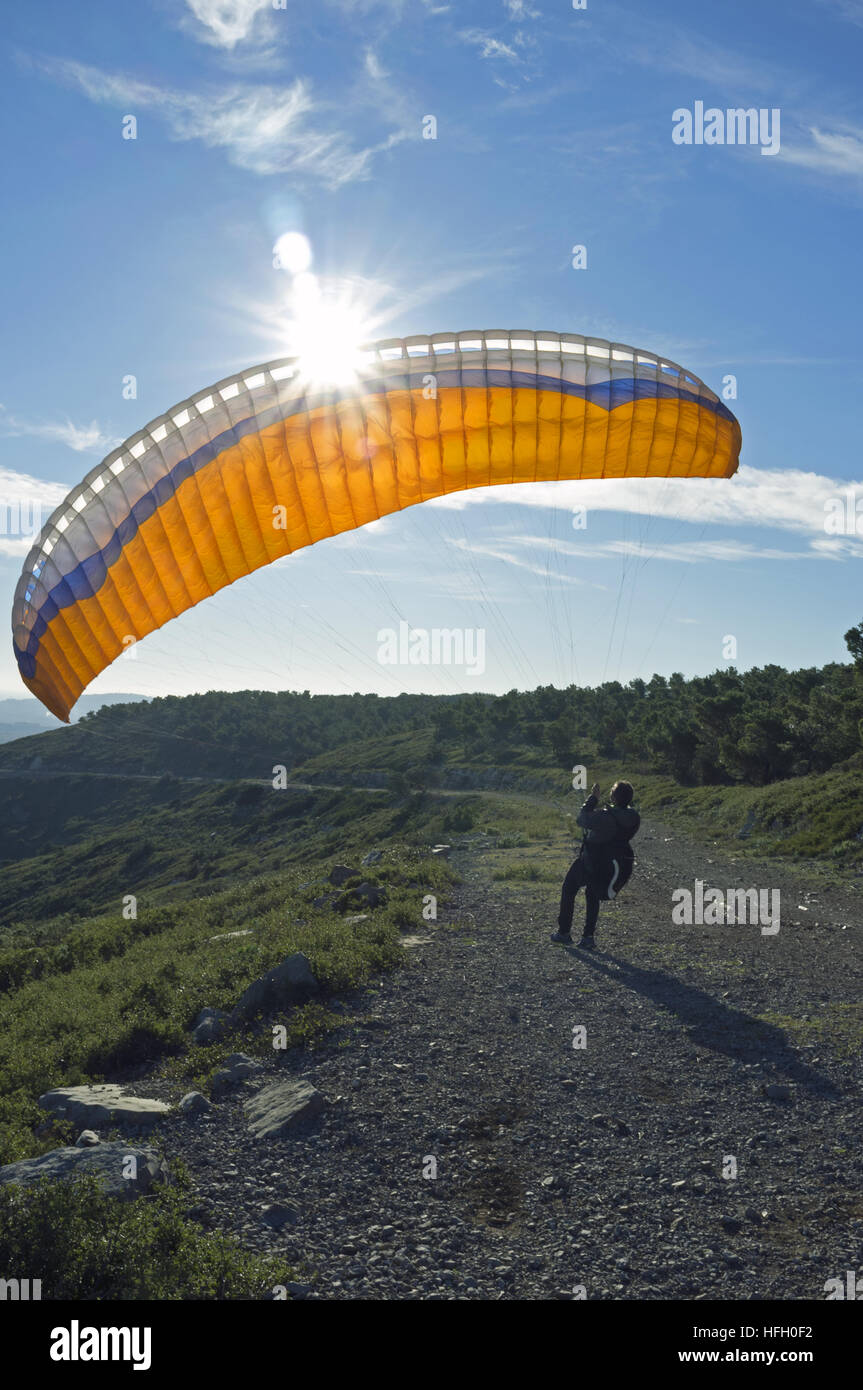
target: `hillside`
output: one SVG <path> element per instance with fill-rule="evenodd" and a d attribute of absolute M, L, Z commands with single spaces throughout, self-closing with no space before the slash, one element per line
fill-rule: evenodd
<path fill-rule="evenodd" d="M 857 752 L 840 727 L 833 761 L 803 777 L 679 783 L 657 746 L 619 757 L 598 713 L 610 692 L 588 693 L 597 706 L 578 732 L 576 696 L 548 690 L 523 696 L 408 699 L 214 696 L 106 709 L 78 724 L 1 748 L 0 887 L 0 1165 L 74 1145 L 80 1125 L 46 1120 L 37 1098 L 53 1088 L 111 1081 L 172 1108 L 151 1136 L 174 1181 L 129 1206 L 112 1268 L 70 1264 L 71 1231 L 101 1221 L 86 1191 L 14 1201 L 0 1185 L 0 1253 L 8 1263 L 35 1242 L 53 1296 L 256 1297 L 288 1279 L 299 1298 L 567 1298 L 579 1282 L 596 1298 L 815 1297 L 829 1275 L 851 1266 L 863 1215 L 839 1182 L 859 1161 L 860 956 L 863 810 Z M 623 771 L 634 781 L 643 821 L 635 876 L 619 902 L 603 909 L 596 957 L 549 944 L 581 795 L 570 786 L 576 761 L 605 786 Z M 676 927 L 670 918 L 673 892 L 696 883 L 781 892 L 782 927 L 774 937 L 751 926 Z M 249 1142 L 244 1102 L 284 1077 L 306 1082 L 324 1098 L 317 1122 L 261 1151 Z M 300 954 L 318 983 L 311 1000 L 238 1018 L 222 1038 L 192 1035 L 202 1009 L 228 1010 L 278 964 Z M 646 716 L 642 695 L 629 691 L 627 718 L 613 737 L 622 745 Z M 220 1091 L 214 1077 L 238 1053 L 250 1061 L 250 1076 Z M 195 1121 L 175 1107 L 189 1091 L 203 1092 L 212 1108 Z M 739 1157 L 738 1185 L 721 1176 L 726 1154 Z M 587 1053 L 576 1057 L 571 1030 L 587 1027 Z M 273 1025 L 286 1026 L 285 1049 L 273 1055 Z M 288 776 L 273 785 L 278 739 Z M 426 1157 L 435 1156 L 439 1179 L 421 1177 Z M 267 1214 L 273 1204 L 292 1213 L 278 1225 Z M 155 1233 L 172 1230 L 170 1258 Z M 538 711 L 563 711 L 544 726 Z"/>
<path fill-rule="evenodd" d="M 313 1133 L 289 1145 L 290 1165 L 279 1173 L 246 1133 L 241 1095 L 221 1106 L 203 1131 L 173 1119 L 162 1130 L 167 1151 L 178 1151 L 194 1178 L 201 1221 L 207 1229 L 228 1230 L 260 1252 L 285 1254 L 297 1263 L 308 1297 L 331 1299 L 570 1299 L 581 1285 L 590 1300 L 823 1299 L 825 1281 L 857 1263 L 863 1220 L 859 1062 L 863 1031 L 860 906 L 829 890 L 797 909 L 795 886 L 772 868 L 716 857 L 705 872 L 703 852 L 685 842 L 667 843 L 667 827 L 649 822 L 632 891 L 601 915 L 597 955 L 550 945 L 563 835 L 503 850 L 492 831 L 467 837 L 452 856 L 462 879 L 439 923 L 424 926 L 403 970 L 355 996 L 339 1029 L 289 1062 L 290 1073 L 318 1087 L 330 1102 Z M 707 872 L 711 883 L 778 885 L 790 910 L 776 939 L 760 935 L 756 926 L 672 928 L 666 906 L 673 886 Z M 255 1218 L 268 1200 L 286 1204 L 293 1216 L 278 1233 Z M 585 1047 L 575 1051 L 573 1031 L 586 1028 Z M 268 1080 L 282 1071 L 261 1053 Z"/>

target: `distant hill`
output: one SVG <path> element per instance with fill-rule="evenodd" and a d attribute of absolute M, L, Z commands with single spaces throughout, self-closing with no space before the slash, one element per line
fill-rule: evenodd
<path fill-rule="evenodd" d="M 0 723 L 0 743 L 5 743 L 21 738 L 45 732 L 44 727 L 40 725 L 23 723 Z"/>
<path fill-rule="evenodd" d="M 16 725 L 27 725 L 26 733 L 40 733 L 63 726 L 32 696 L 0 698 L 0 729 Z M 139 694 L 108 693 L 103 695 L 85 694 L 78 701 L 72 715 L 72 723 L 77 722 L 83 715 L 92 713 L 101 708 L 119 703 L 135 703 L 149 698 Z M 25 731 L 10 734 L 10 737 L 23 737 Z"/>
<path fill-rule="evenodd" d="M 448 702 L 439 697 L 414 694 L 385 699 L 376 695 L 314 696 L 304 692 L 264 692 L 252 690 L 180 697 L 171 696 L 139 703 L 119 702 L 84 715 L 72 728 L 60 727 L 1 747 L 0 771 L 77 772 L 155 776 L 164 775 L 212 778 L 272 777 L 273 766 L 283 765 L 290 769 L 316 755 L 374 737 L 387 737 L 409 730 L 432 728 L 436 713 Z"/>
<path fill-rule="evenodd" d="M 782 780 L 820 774 L 863 753 L 863 632 L 859 661 L 789 672 L 775 665 L 739 672 L 733 666 L 687 680 L 680 673 L 589 687 L 546 687 L 497 695 L 477 693 L 447 697 L 407 693 L 394 697 L 365 694 L 312 696 L 309 692 L 238 691 L 134 701 L 124 697 L 83 715 L 74 726 L 58 728 L 0 745 L 0 772 L 106 774 L 112 776 L 271 779 L 280 766 L 292 773 L 319 759 L 317 772 L 338 771 L 340 784 L 347 780 L 360 750 L 365 771 L 403 774 L 411 783 L 428 782 L 438 767 L 467 764 L 527 769 L 548 762 L 563 771 L 584 763 L 589 749 L 605 760 L 638 761 L 684 785 L 768 785 Z"/>

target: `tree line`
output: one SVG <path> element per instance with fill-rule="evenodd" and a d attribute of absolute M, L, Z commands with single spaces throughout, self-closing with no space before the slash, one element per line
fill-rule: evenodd
<path fill-rule="evenodd" d="M 380 766 L 386 766 L 386 738 L 413 731 L 432 734 L 429 766 L 478 759 L 505 764 L 515 757 L 567 767 L 591 755 L 645 763 L 685 784 L 745 783 L 760 786 L 784 778 L 822 772 L 860 752 L 863 721 L 863 622 L 844 636 L 853 661 L 792 671 L 773 665 L 741 672 L 731 667 L 688 679 L 679 673 L 588 687 L 542 687 L 503 694 L 311 696 L 308 692 L 219 692 L 105 707 L 84 717 L 63 739 L 76 733 L 90 753 L 125 746 L 162 764 L 168 754 L 176 771 L 208 770 L 225 776 L 248 775 L 249 760 L 277 758 L 291 768 L 330 750 L 343 748 L 349 766 L 351 744 L 382 739 Z"/>

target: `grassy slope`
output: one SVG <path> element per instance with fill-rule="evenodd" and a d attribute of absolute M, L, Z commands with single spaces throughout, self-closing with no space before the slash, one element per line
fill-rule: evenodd
<path fill-rule="evenodd" d="M 809 861 L 825 859 L 846 869 L 863 871 L 863 754 L 827 772 L 778 782 L 768 786 L 705 786 L 686 788 L 648 766 L 598 758 L 590 741 L 582 752 L 589 781 L 598 780 L 605 792 L 617 777 L 626 777 L 634 783 L 638 807 L 686 830 L 693 837 L 734 846 L 736 853 Z M 428 766 L 433 737 L 418 730 L 388 739 L 369 739 L 345 749 L 337 748 L 309 760 L 292 774 L 297 782 L 308 776 L 322 782 L 340 775 L 385 769 L 405 774 Z M 461 768 L 483 773 L 492 767 L 548 786 L 549 806 L 558 801 L 574 812 L 581 795 L 572 791 L 566 770 L 555 767 L 548 752 L 521 746 L 496 761 L 492 750 L 470 755 L 457 743 L 446 748 L 444 761 L 437 765 L 444 777 Z"/>
<path fill-rule="evenodd" d="M 304 950 L 327 991 L 342 991 L 400 959 L 399 927 L 421 923 L 422 891 L 442 891 L 447 881 L 446 865 L 421 850 L 442 831 L 447 810 L 360 792 L 303 798 L 316 804 L 286 823 L 282 816 L 297 794 L 270 791 L 247 802 L 248 786 L 208 789 L 177 815 L 200 833 L 213 824 L 219 873 L 206 880 L 206 893 L 179 895 L 160 881 L 186 861 L 190 840 L 181 838 L 182 824 L 131 826 L 119 833 L 118 855 L 152 837 L 154 852 L 124 868 L 82 856 L 83 872 L 99 881 L 94 891 L 113 901 L 110 910 L 70 921 L 70 914 L 19 923 L 0 949 L 0 1162 L 33 1150 L 29 1124 L 36 1120 L 35 1097 L 49 1087 L 104 1077 L 140 1061 L 185 1049 L 186 1030 L 202 1006 L 231 1006 L 245 986 L 291 951 Z M 389 884 L 389 903 L 351 927 L 336 913 L 312 907 L 333 862 L 354 863 L 375 844 L 385 847 L 385 860 L 370 873 Z M 138 918 L 123 918 L 121 894 L 136 895 Z M 254 935 L 212 943 L 211 936 L 250 928 Z"/>
<path fill-rule="evenodd" d="M 116 906 L 124 894 L 144 888 L 153 904 L 184 901 L 261 872 L 273 872 L 309 857 L 337 854 L 351 823 L 362 818 L 368 836 L 385 838 L 397 829 L 387 793 L 289 789 L 275 793 L 268 782 L 202 784 L 169 778 L 136 782 L 58 775 L 51 779 L 50 798 L 44 782 L 4 779 L 19 812 L 41 816 L 43 839 L 22 835 L 6 863 L 0 880 L 0 933 L 49 918 L 63 918 L 66 924 L 89 913 Z M 863 870 L 863 784 L 856 761 L 820 775 L 791 779 L 766 787 L 683 787 L 645 767 L 626 767 L 590 759 L 587 773 L 606 789 L 622 769 L 634 781 L 639 808 L 697 838 L 734 847 L 736 854 L 779 858 L 841 870 L 848 878 Z M 408 776 L 427 766 L 432 737 L 421 732 L 370 739 L 310 760 L 292 774 L 293 782 L 357 780 L 380 769 Z M 534 797 L 537 781 L 548 785 L 547 807 L 577 811 L 581 793 L 572 792 L 567 774 L 534 750 L 522 750 L 522 760 L 509 759 L 501 769 L 515 788 L 524 776 Z M 451 748 L 439 769 L 445 784 L 457 770 L 488 774 L 490 763 L 464 757 L 462 748 Z M 456 811 L 443 798 L 429 833 L 448 834 Z"/>
<path fill-rule="evenodd" d="M 143 776 L 148 750 L 135 748 L 136 768 L 88 731 L 64 731 L 19 741 L 4 760 L 6 768 L 27 768 L 36 755 L 43 759 L 42 774 L 15 773 L 2 779 L 9 811 L 0 834 L 0 1163 L 40 1151 L 75 1137 L 59 1129 L 37 1140 L 32 1129 L 44 1118 L 34 1101 L 45 1088 L 107 1078 L 154 1058 L 178 1092 L 202 1086 L 229 1051 L 261 1049 L 254 1025 L 217 1047 L 190 1047 L 188 1027 L 203 1004 L 229 1007 L 248 983 L 292 950 L 304 950 L 325 989 L 322 999 L 290 1014 L 289 1044 L 306 1045 L 340 1020 L 336 996 L 402 959 L 399 929 L 419 923 L 423 891 L 445 894 L 449 871 L 421 849 L 441 839 L 482 836 L 498 880 L 551 881 L 560 877 L 559 827 L 566 811 L 573 817 L 582 799 L 546 752 L 533 747 L 473 750 L 453 741 L 437 764 L 445 782 L 458 770 L 501 771 L 531 780 L 526 795 L 485 793 L 399 798 L 387 792 L 274 790 L 266 781 L 195 781 Z M 111 1237 L 118 1258 L 108 1270 L 101 1261 L 97 1213 L 112 1206 L 84 1193 L 15 1201 L 0 1192 L 0 1255 L 10 1267 L 22 1265 L 21 1251 L 39 1251 L 40 1266 L 72 1296 L 257 1297 L 281 1274 L 188 1223 L 174 1195 L 160 1194 L 117 1215 Z M 682 788 L 650 769 L 598 761 L 589 742 L 579 755 L 605 790 L 618 774 L 631 777 L 642 813 L 745 856 L 789 858 L 811 873 L 863 873 L 863 802 L 857 759 L 822 776 L 796 779 L 763 789 L 750 787 Z M 432 729 L 417 728 L 343 743 L 293 769 L 292 781 L 340 782 L 369 773 L 401 773 L 413 787 L 425 783 L 435 744 Z M 356 925 L 312 905 L 333 862 L 354 862 L 375 845 L 387 851 L 373 875 L 389 881 L 389 903 Z M 124 920 L 120 903 L 131 892 L 138 898 L 138 919 Z M 75 773 L 95 765 L 110 775 L 96 778 Z M 213 942 L 211 937 L 241 930 L 253 934 Z M 859 1018 L 842 1018 L 857 1037 Z M 535 793 L 538 779 L 550 789 L 546 797 Z M 153 766 L 166 765 L 162 746 Z"/>
<path fill-rule="evenodd" d="M 551 881 L 560 875 L 559 829 L 564 808 L 574 815 L 582 798 L 546 759 L 524 749 L 521 765 L 531 777 L 543 772 L 554 794 L 394 797 L 388 792 L 275 790 L 252 782 L 209 785 L 174 782 L 125 783 L 123 797 L 78 778 L 60 797 L 64 845 L 5 866 L 0 907 L 17 925 L 0 937 L 0 1163 L 31 1154 L 73 1137 L 58 1131 L 35 1140 L 32 1129 L 43 1117 L 34 1100 L 46 1088 L 116 1075 L 140 1061 L 158 1059 L 179 1094 L 205 1082 L 230 1050 L 261 1050 L 254 1026 L 215 1048 L 189 1046 L 188 1027 L 202 1005 L 230 1006 L 248 983 L 293 949 L 306 952 L 326 994 L 288 1019 L 291 1045 L 311 1044 L 321 1031 L 340 1021 L 334 997 L 402 960 L 399 929 L 419 923 L 423 891 L 445 892 L 449 872 L 441 861 L 424 858 L 420 846 L 467 835 L 489 837 L 495 878 Z M 683 788 L 645 769 L 629 769 L 642 813 L 743 854 L 788 856 L 808 864 L 828 858 L 845 879 L 863 857 L 856 835 L 863 818 L 855 766 L 816 777 L 757 788 Z M 117 1239 L 133 1253 L 111 1277 L 134 1297 L 133 1268 L 144 1268 L 146 1288 L 217 1289 L 205 1296 L 247 1297 L 273 1282 L 273 1271 L 246 1264 L 186 1223 L 178 1207 L 160 1198 Z M 312 905 L 333 862 L 354 862 L 375 845 L 387 852 L 376 876 L 390 881 L 389 904 L 355 925 Z M 318 775 L 349 767 L 408 771 L 422 764 L 431 742 L 411 732 L 314 759 Z M 0 1252 L 17 1250 L 45 1213 L 5 1210 L 0 1200 Z M 49 1216 L 62 1237 L 63 1256 L 51 1245 L 45 1267 L 60 1268 L 68 1258 L 68 1234 L 89 1210 L 85 1194 Z M 158 1265 L 154 1232 L 158 1226 L 173 1231 L 174 1263 Z M 591 760 L 587 773 L 606 789 L 620 768 Z M 120 899 L 133 891 L 140 901 L 137 920 L 123 920 Z M 451 749 L 448 767 L 489 766 Z M 83 1270 L 75 1287 L 86 1295 L 97 1275 Z M 70 816 L 78 795 L 89 798 L 89 815 Z M 251 928 L 252 935 L 213 942 L 212 936 Z"/>
<path fill-rule="evenodd" d="M 289 953 L 303 950 L 324 990 L 319 998 L 286 1014 L 287 1046 L 313 1045 L 323 1031 L 341 1022 L 337 995 L 402 962 L 401 929 L 420 925 L 423 893 L 445 894 L 452 877 L 444 861 L 427 857 L 427 845 L 441 837 L 450 808 L 367 793 L 301 793 L 237 783 L 184 789 L 166 802 L 162 792 L 121 800 L 108 795 L 93 818 L 101 830 L 95 836 L 83 817 L 67 833 L 83 832 L 77 843 L 6 866 L 3 892 L 18 901 L 17 925 L 0 935 L 0 1165 L 74 1141 L 72 1126 L 57 1124 L 38 1138 L 33 1131 L 46 1119 L 35 1100 L 46 1088 L 121 1077 L 141 1062 L 155 1063 L 176 1094 L 202 1088 L 230 1051 L 258 1053 L 273 1044 L 252 1022 L 215 1047 L 194 1046 L 187 1030 L 203 1005 L 230 1008 L 244 988 Z M 259 1298 L 295 1276 L 290 1268 L 246 1253 L 234 1241 L 204 1231 L 186 1215 L 181 1173 L 173 1185 L 133 1204 L 106 1203 L 91 1186 L 38 1190 L 0 1189 L 0 1264 L 44 1279 L 44 1298 Z M 330 907 L 315 908 L 334 861 L 354 865 L 374 845 L 384 849 L 383 860 L 362 874 L 387 885 L 388 902 L 352 924 Z M 124 919 L 120 898 L 131 892 L 138 898 L 138 917 Z"/>
<path fill-rule="evenodd" d="M 713 787 L 681 788 L 670 779 L 652 775 L 639 777 L 642 810 L 652 811 L 669 826 L 677 825 L 693 837 L 732 847 L 739 857 L 778 858 L 826 873 L 840 872 L 845 882 L 863 872 L 863 780 L 858 759 L 824 773 L 781 781 L 766 787 Z"/>

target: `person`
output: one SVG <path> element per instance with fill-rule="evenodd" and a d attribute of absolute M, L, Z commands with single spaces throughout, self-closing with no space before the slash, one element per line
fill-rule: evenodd
<path fill-rule="evenodd" d="M 640 826 L 640 815 L 631 805 L 634 793 L 630 782 L 616 781 L 610 792 L 610 804 L 598 810 L 600 786 L 595 783 L 577 818 L 577 823 L 585 832 L 579 854 L 566 875 L 562 888 L 557 932 L 550 937 L 552 941 L 572 945 L 571 930 L 576 896 L 579 889 L 584 887 L 586 908 L 583 935 L 578 946 L 595 950 L 595 932 L 601 900 L 613 898 L 630 876 L 634 857 L 630 843 Z"/>

